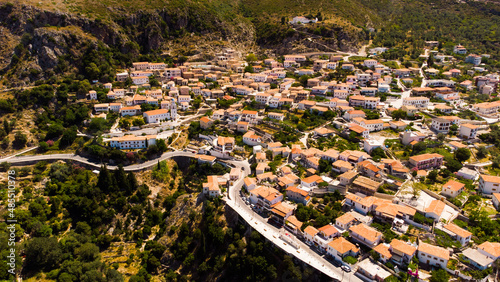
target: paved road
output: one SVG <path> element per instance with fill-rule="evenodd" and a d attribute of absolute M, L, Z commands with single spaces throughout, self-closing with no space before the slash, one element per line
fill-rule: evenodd
<path fill-rule="evenodd" d="M 267 223 L 265 219 L 256 213 L 242 200 L 240 192 L 244 183 L 243 179 L 251 173 L 250 165 L 246 159 L 245 161 L 226 161 L 230 164 L 243 170 L 243 176 L 229 189 L 226 204 L 234 210 L 254 229 L 283 250 L 322 272 L 326 275 L 338 281 L 342 281 L 342 277 L 347 281 L 363 281 L 354 275 L 354 271 L 347 273 L 341 273 L 344 272 L 320 256 L 307 245 L 292 235 L 292 242 L 300 247 L 296 248 L 282 240 L 280 236 L 284 234 L 284 229 L 281 230 Z"/>
<path fill-rule="evenodd" d="M 73 154 L 50 154 L 46 155 L 20 156 L 10 158 L 0 159 L 0 163 L 7 162 L 13 165 L 17 165 L 32 164 L 42 161 L 51 160 L 64 160 L 73 161 L 97 168 L 99 168 L 104 164 L 98 161 L 91 160 L 81 156 Z M 160 158 L 153 160 L 148 161 L 140 164 L 125 166 L 124 169 L 126 171 L 138 171 L 146 169 L 152 167 L 158 163 L 158 161 L 162 161 L 174 157 L 181 156 L 190 157 L 194 157 L 195 154 L 193 153 L 181 151 L 176 151 L 174 152 L 167 152 L 163 154 Z M 111 165 L 106 165 L 110 169 L 117 169 L 117 166 Z"/>

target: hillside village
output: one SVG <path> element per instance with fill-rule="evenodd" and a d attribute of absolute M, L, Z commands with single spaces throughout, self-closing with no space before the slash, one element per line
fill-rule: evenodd
<path fill-rule="evenodd" d="M 487 54 L 469 54 L 465 46 L 455 45 L 452 55 L 439 52 L 439 42 L 428 41 L 419 58 L 414 63 L 385 60 L 380 57 L 388 48 L 368 48 L 367 54 L 318 53 L 311 55 L 287 55 L 277 58 L 262 58 L 228 49 L 218 54 L 213 62 L 187 62 L 176 67 L 162 62 L 138 62 L 116 74 L 116 82 L 103 84 L 96 82 L 86 96 L 93 108 L 91 119 L 106 119 L 110 114 L 119 115 L 113 127 L 102 135 L 101 145 L 131 153 L 163 142 L 162 151 L 179 150 L 194 154 L 198 162 L 214 164 L 218 162 L 228 165 L 233 161 L 248 161 L 252 173 L 233 167 L 229 174 L 209 176 L 201 189 L 206 197 L 230 198 L 230 189 L 239 189 L 236 194 L 245 209 L 261 218 L 289 244 L 306 243 L 312 254 L 327 259 L 331 264 L 366 281 L 381 280 L 408 275 L 427 280 L 438 268 L 458 279 L 488 279 L 500 254 L 500 238 L 495 230 L 488 230 L 488 221 L 496 220 L 500 203 L 500 180 L 495 137 L 498 132 L 500 102 L 496 96 L 500 75 L 489 71 Z M 186 142 L 175 148 L 171 146 L 183 134 L 187 136 Z"/>

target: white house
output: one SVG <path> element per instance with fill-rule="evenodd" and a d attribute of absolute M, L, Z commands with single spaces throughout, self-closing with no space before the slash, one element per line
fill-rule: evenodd
<path fill-rule="evenodd" d="M 170 119 L 170 115 L 168 110 L 164 109 L 157 109 L 159 110 L 154 110 L 148 111 L 143 113 L 143 117 L 145 118 L 147 123 L 157 123 L 165 120 Z"/>
<path fill-rule="evenodd" d="M 134 116 L 140 113 L 141 109 L 139 105 L 134 105 L 136 106 L 122 107 L 120 110 L 121 116 Z"/>
<path fill-rule="evenodd" d="M 247 131 L 243 136 L 243 143 L 251 146 L 261 145 L 262 140 L 260 136 L 256 135 L 254 131 Z"/>
<path fill-rule="evenodd" d="M 438 266 L 442 268 L 446 268 L 450 256 L 448 250 L 444 248 L 425 243 L 420 241 L 418 248 L 418 258 L 420 263 L 422 263 L 434 266 Z"/>
<path fill-rule="evenodd" d="M 315 23 L 319 20 L 317 18 L 313 19 L 309 19 L 303 16 L 296 16 L 289 22 L 292 24 L 298 24 L 303 23 L 301 24 L 311 23 Z"/>
<path fill-rule="evenodd" d="M 445 203 L 439 200 L 433 200 L 425 210 L 425 216 L 429 218 L 433 218 L 435 221 L 439 221 L 439 220 L 441 217 L 446 205 Z"/>
<path fill-rule="evenodd" d="M 432 119 L 432 123 L 431 128 L 439 132 L 448 132 L 453 124 L 459 125 L 460 123 L 460 118 L 459 118 L 455 116 L 441 116 Z"/>
<path fill-rule="evenodd" d="M 340 237 L 333 240 L 327 244 L 327 248 L 326 250 L 328 255 L 338 260 L 342 260 L 344 257 L 349 256 L 355 257 L 357 256 L 359 252 L 359 248 L 358 248 L 353 244 L 344 238 Z"/>
<path fill-rule="evenodd" d="M 368 226 L 363 223 L 361 223 L 361 224 L 353 226 L 352 225 L 349 229 L 350 236 L 357 241 L 372 248 L 379 244 L 382 239 L 382 233 L 379 232 L 373 228 Z"/>
<path fill-rule="evenodd" d="M 466 246 L 470 241 L 472 236 L 472 233 L 452 223 L 443 226 L 443 231 L 449 234 L 454 239 L 458 241 L 459 241 L 462 246 Z"/>
<path fill-rule="evenodd" d="M 476 138 L 477 133 L 479 128 L 479 126 L 471 124 L 461 124 L 459 130 L 459 136 L 466 139 L 472 139 Z"/>
<path fill-rule="evenodd" d="M 441 193 L 446 196 L 451 197 L 453 198 L 457 196 L 462 192 L 464 191 L 465 185 L 465 184 L 453 180 L 449 180 L 446 184 L 443 185 Z"/>
<path fill-rule="evenodd" d="M 146 84 L 149 83 L 149 77 L 147 76 L 135 76 L 137 77 L 132 77 L 132 80 L 133 84 L 138 85 Z"/>
<path fill-rule="evenodd" d="M 93 90 L 92 90 L 90 91 L 89 92 L 89 99 L 92 100 L 96 100 L 98 99 L 97 94 L 97 92 Z"/>
<path fill-rule="evenodd" d="M 430 101 L 429 98 L 425 97 L 409 97 L 403 99 L 403 104 L 401 105 L 408 106 L 413 106 L 417 108 L 427 108 L 429 101 Z"/>
<path fill-rule="evenodd" d="M 500 192 L 500 177 L 498 176 L 494 176 L 481 174 L 479 180 L 479 185 L 478 187 L 480 192 L 485 194 L 489 194 L 496 193 Z"/>
<path fill-rule="evenodd" d="M 496 242 L 490 242 L 486 241 L 478 246 L 477 249 L 479 252 L 494 260 L 497 260 L 499 257 L 500 259 L 500 243 Z"/>
<path fill-rule="evenodd" d="M 139 149 L 146 148 L 156 143 L 156 140 L 157 136 L 155 135 L 140 136 L 130 135 L 124 135 L 126 136 L 119 137 L 115 137 L 111 138 L 110 145 L 110 147 L 112 147 L 120 149 Z"/>

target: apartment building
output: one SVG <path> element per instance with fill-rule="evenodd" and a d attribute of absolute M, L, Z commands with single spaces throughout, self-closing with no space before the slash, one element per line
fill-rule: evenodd
<path fill-rule="evenodd" d="M 448 132 L 453 124 L 459 125 L 460 123 L 460 118 L 459 118 L 455 116 L 442 116 L 434 118 L 432 120 L 431 128 L 439 132 Z"/>
<path fill-rule="evenodd" d="M 443 161 L 444 157 L 442 155 L 434 153 L 425 153 L 427 154 L 423 154 L 410 157 L 409 160 L 410 165 L 417 168 L 418 170 L 422 170 L 435 168 L 439 168 L 443 165 Z"/>

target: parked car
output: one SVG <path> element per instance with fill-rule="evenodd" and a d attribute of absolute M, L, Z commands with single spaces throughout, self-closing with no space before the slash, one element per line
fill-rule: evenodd
<path fill-rule="evenodd" d="M 342 270 L 346 272 L 350 272 L 351 270 L 351 268 L 350 267 L 346 265 L 342 265 L 341 268 Z"/>

